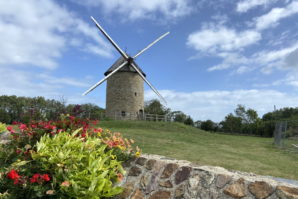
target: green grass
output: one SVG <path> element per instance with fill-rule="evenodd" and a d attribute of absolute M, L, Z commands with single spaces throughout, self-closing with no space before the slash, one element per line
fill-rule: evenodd
<path fill-rule="evenodd" d="M 232 170 L 236 170 L 255 173 L 261 175 L 270 175 L 272 176 L 298 180 L 298 154 L 288 152 L 275 148 L 272 144 L 273 138 L 266 138 L 232 135 L 220 134 L 207 132 L 178 123 L 151 122 L 133 121 L 103 121 L 99 123 L 101 127 L 110 129 L 115 132 L 121 132 L 126 137 L 134 139 L 142 149 L 143 153 L 157 154 L 179 159 L 188 160 L 199 165 L 203 165 L 220 166 Z"/>

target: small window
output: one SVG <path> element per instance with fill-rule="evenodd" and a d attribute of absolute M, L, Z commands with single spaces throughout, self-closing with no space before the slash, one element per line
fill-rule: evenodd
<path fill-rule="evenodd" d="M 124 111 L 121 112 L 122 117 L 125 117 L 126 116 L 126 112 Z"/>
<path fill-rule="evenodd" d="M 137 92 L 133 93 L 136 95 L 134 96 L 137 96 Z"/>

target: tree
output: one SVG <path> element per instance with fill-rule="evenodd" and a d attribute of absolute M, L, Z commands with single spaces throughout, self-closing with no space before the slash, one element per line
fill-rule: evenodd
<path fill-rule="evenodd" d="M 258 117 L 258 115 L 256 111 L 252 109 L 245 110 L 245 106 L 239 104 L 235 110 L 235 115 L 240 118 L 241 118 L 242 122 L 243 123 L 247 124 L 251 124 L 257 121 Z"/>
<path fill-rule="evenodd" d="M 159 100 L 154 99 L 154 100 L 149 101 L 145 102 L 145 107 L 144 109 L 145 113 L 161 115 L 165 115 L 169 113 L 171 109 L 167 108 L 161 104 Z"/>
<path fill-rule="evenodd" d="M 187 115 L 185 114 L 181 111 L 174 111 L 170 113 L 169 112 L 169 117 L 171 121 L 185 123 L 183 122 L 187 119 Z"/>
<path fill-rule="evenodd" d="M 224 131 L 224 132 L 235 133 L 240 133 L 241 131 L 242 119 L 239 117 L 235 116 L 231 113 L 229 114 L 224 118 L 226 119 L 219 124 L 221 124 Z"/>
<path fill-rule="evenodd" d="M 201 124 L 201 129 L 207 131 L 214 131 L 215 123 L 214 122 L 210 120 L 205 120 L 207 121 L 203 121 Z"/>
<path fill-rule="evenodd" d="M 184 122 L 184 124 L 192 126 L 194 126 L 194 122 L 192 118 L 189 116 L 188 116 Z"/>

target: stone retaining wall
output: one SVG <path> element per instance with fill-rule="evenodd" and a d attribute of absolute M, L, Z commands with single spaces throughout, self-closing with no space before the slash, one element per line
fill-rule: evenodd
<path fill-rule="evenodd" d="M 159 156 L 153 155 L 143 155 L 143 156 L 125 163 L 124 166 L 127 172 L 121 184 L 125 189 L 122 194 L 116 197 L 118 199 L 200 199 L 214 199 L 221 198 L 225 199 L 240 198 L 246 199 L 253 198 L 261 199 L 265 198 L 272 199 L 298 199 L 298 188 L 293 185 L 277 182 L 267 177 L 259 176 L 253 174 L 237 172 L 232 172 L 220 167 L 198 166 L 186 161 L 180 161 Z"/>

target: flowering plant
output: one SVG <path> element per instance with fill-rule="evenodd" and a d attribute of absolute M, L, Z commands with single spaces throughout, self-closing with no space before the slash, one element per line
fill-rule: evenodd
<path fill-rule="evenodd" d="M 8 126 L 6 130 L 10 132 L 11 142 L 0 146 L 0 197 L 16 198 L 90 198 L 111 197 L 121 192 L 121 188 L 114 186 L 123 178 L 124 172 L 120 163 L 140 153 L 139 149 L 133 147 L 134 141 L 122 137 L 121 133 L 116 133 L 97 127 L 98 121 L 94 121 L 84 120 L 67 115 L 61 115 L 61 120 L 57 121 L 32 121 L 28 124 L 18 123 L 12 123 L 18 127 Z"/>
<path fill-rule="evenodd" d="M 6 132 L 6 125 L 0 122 L 0 133 L 4 132 L 5 130 Z"/>

